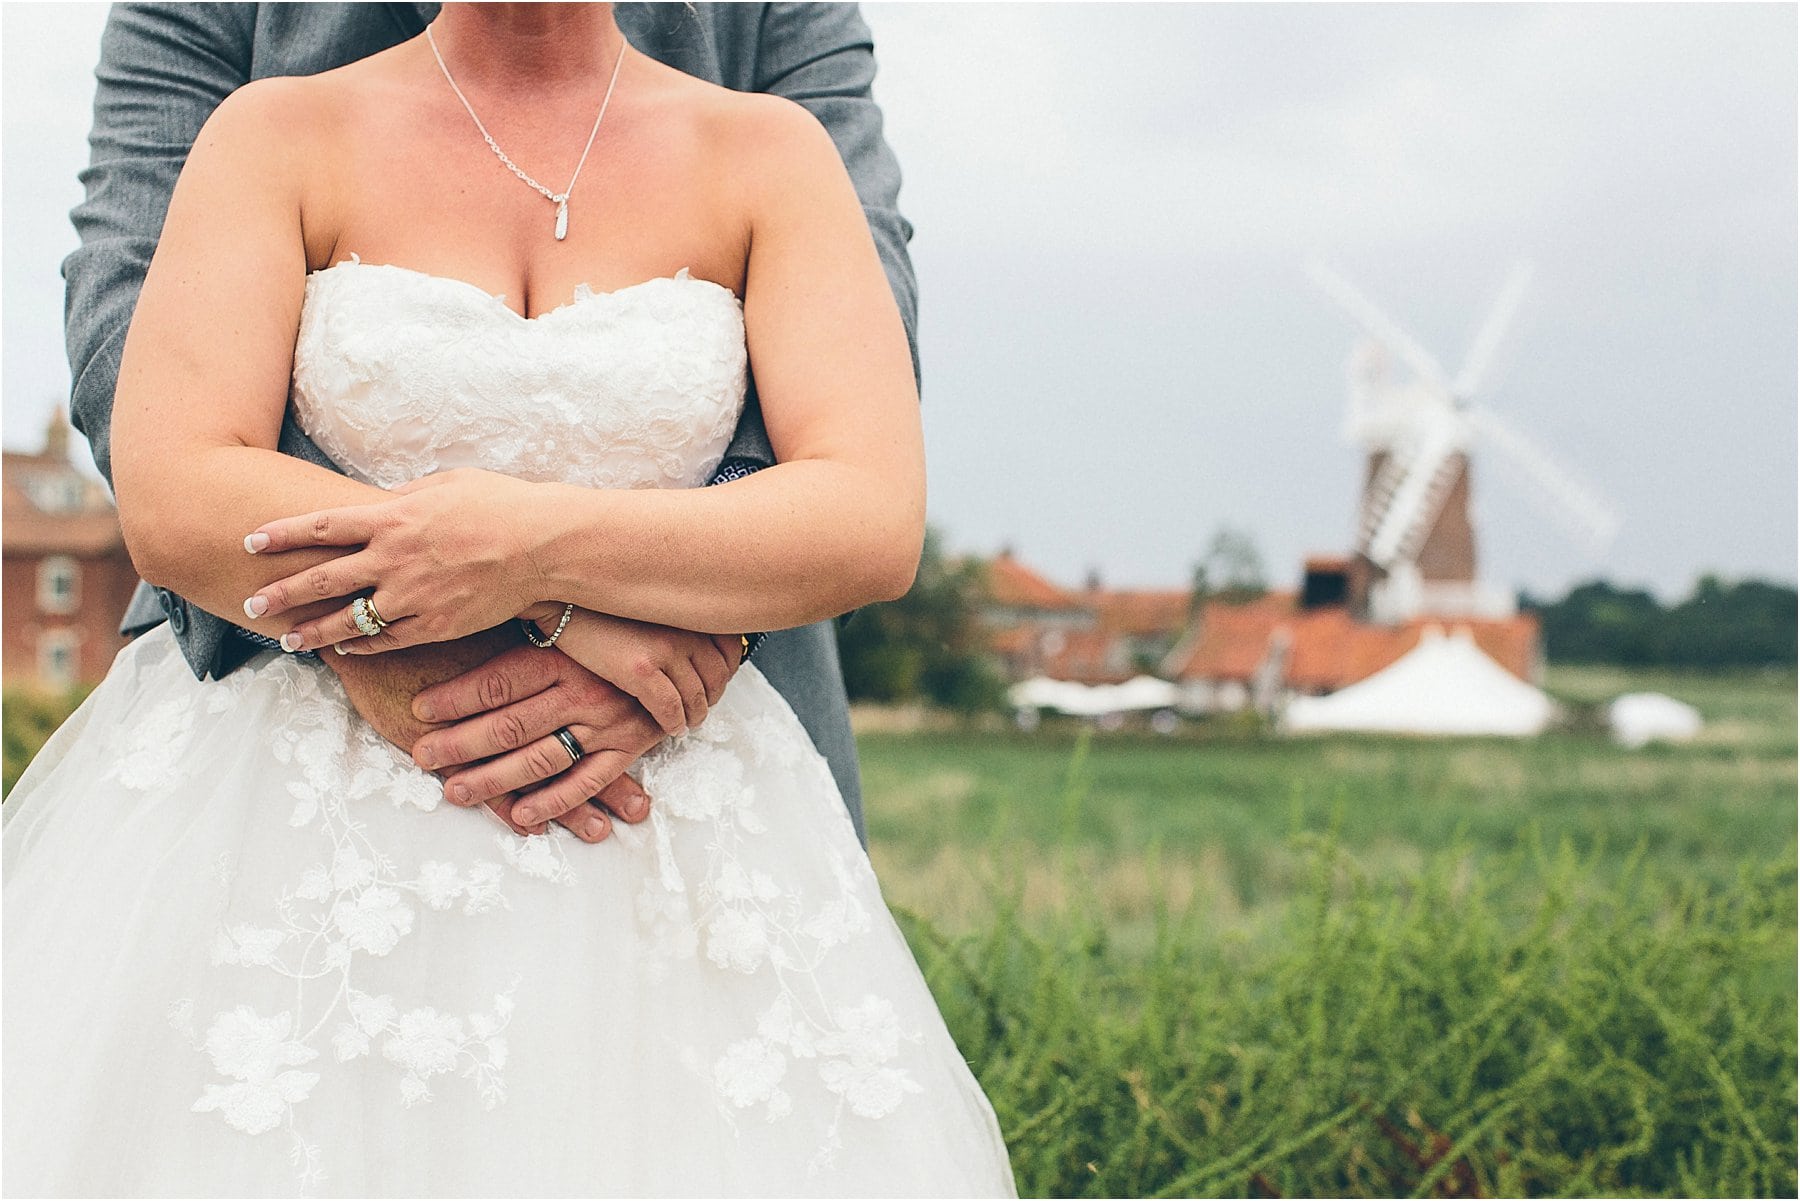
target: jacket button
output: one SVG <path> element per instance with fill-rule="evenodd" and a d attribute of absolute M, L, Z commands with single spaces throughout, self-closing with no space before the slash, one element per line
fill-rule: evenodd
<path fill-rule="evenodd" d="M 184 634 L 187 626 L 187 618 L 184 601 L 166 589 L 158 589 L 159 599 L 167 615 L 172 632 L 178 636 Z"/>

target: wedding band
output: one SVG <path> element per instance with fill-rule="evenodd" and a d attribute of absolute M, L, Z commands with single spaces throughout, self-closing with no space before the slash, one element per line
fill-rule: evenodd
<path fill-rule="evenodd" d="M 372 637 L 381 633 L 390 623 L 381 617 L 370 599 L 365 597 L 358 597 L 350 604 L 351 620 L 363 635 Z"/>
<path fill-rule="evenodd" d="M 570 755 L 572 764 L 578 762 L 584 754 L 578 742 L 566 726 L 555 731 L 553 736 Z"/>

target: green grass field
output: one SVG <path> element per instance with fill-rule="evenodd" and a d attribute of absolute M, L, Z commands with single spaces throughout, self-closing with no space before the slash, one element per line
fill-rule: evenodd
<path fill-rule="evenodd" d="M 1698 704 L 1709 728 L 1694 745 L 1627 751 L 1578 728 L 1533 740 L 1267 737 L 1241 725 L 1179 736 L 979 733 L 864 734 L 860 742 L 873 856 L 951 1024 L 1000 1113 L 1023 1192 L 1044 1195 L 1659 1196 L 1794 1195 L 1796 1184 L 1796 700 L 1793 674 L 1726 678 L 1558 670 L 1550 687 L 1575 703 L 1653 687 Z"/>
<path fill-rule="evenodd" d="M 1695 744 L 1630 751 L 1610 746 L 1590 719 L 1534 740 L 1269 737 L 1241 721 L 1194 727 L 1175 737 L 1044 728 L 1037 732 L 866 733 L 860 737 L 871 847 L 885 890 L 962 1047 L 996 1107 L 1026 1196 L 1794 1196 L 1796 1191 L 1796 683 L 1793 674 L 1693 677 L 1559 669 L 1550 688 L 1577 705 L 1651 687 L 1699 705 L 1709 725 Z M 8 694 L 6 785 L 69 705 Z"/>
<path fill-rule="evenodd" d="M 1696 882 L 1723 885 L 1744 856 L 1777 857 L 1795 844 L 1796 698 L 1794 677 L 1669 678 L 1591 669 L 1553 671 L 1552 690 L 1577 702 L 1653 686 L 1698 704 L 1709 724 L 1696 744 L 1629 750 L 1613 746 L 1599 732 L 1558 734 L 1531 740 L 1334 736 L 1288 740 L 1266 736 L 1242 725 L 1217 731 L 1200 726 L 1173 738 L 1127 733 L 1098 736 L 1086 750 L 1077 804 L 1070 804 L 1068 775 L 1080 731 L 865 734 L 859 738 L 870 838 L 891 899 L 952 926 L 970 914 L 968 889 L 983 862 L 1024 862 L 1030 883 L 1053 893 L 1068 854 L 1099 870 L 1096 882 L 1121 918 L 1139 912 L 1145 853 L 1160 852 L 1168 891 L 1207 893 L 1220 925 L 1234 925 L 1263 906 L 1288 901 L 1305 877 L 1290 834 L 1337 825 L 1343 853 L 1374 877 L 1409 878 L 1459 830 L 1479 853 L 1509 853 L 1533 822 L 1552 847 L 1565 838 L 1604 865 L 1620 864 L 1642 838 L 1650 859 Z"/>

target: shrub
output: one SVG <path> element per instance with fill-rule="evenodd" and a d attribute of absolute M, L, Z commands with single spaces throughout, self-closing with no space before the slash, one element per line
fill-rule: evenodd
<path fill-rule="evenodd" d="M 18 779 L 42 745 L 55 730 L 79 705 L 89 690 L 78 689 L 65 693 L 48 693 L 30 689 L 8 687 L 0 707 L 0 725 L 3 729 L 4 745 L 4 770 L 2 795 L 9 794 Z"/>

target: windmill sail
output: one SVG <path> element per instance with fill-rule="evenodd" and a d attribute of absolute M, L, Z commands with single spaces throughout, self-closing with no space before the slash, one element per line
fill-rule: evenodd
<path fill-rule="evenodd" d="M 1421 421 L 1418 434 L 1405 460 L 1401 477 L 1384 506 L 1367 548 L 1368 557 L 1385 568 L 1398 559 L 1415 555 L 1460 467 L 1460 453 L 1463 448 L 1462 423 L 1446 411 Z"/>
<path fill-rule="evenodd" d="M 1365 611 L 1393 621 L 1420 611 L 1421 606 L 1465 612 L 1498 607 L 1476 581 L 1475 547 L 1467 484 L 1471 447 L 1477 437 L 1494 444 L 1537 485 L 1529 497 L 1591 543 L 1604 545 L 1617 524 L 1607 504 L 1547 455 L 1473 399 L 1484 388 L 1531 276 L 1528 263 L 1516 266 L 1476 333 L 1462 369 L 1452 379 L 1440 362 L 1370 298 L 1338 274 L 1315 262 L 1307 266 L 1315 282 L 1370 338 L 1352 356 L 1344 433 L 1371 456 L 1357 518 L 1355 550 L 1378 570 L 1365 596 Z M 1411 380 L 1393 381 L 1385 366 L 1391 358 L 1407 365 Z"/>

